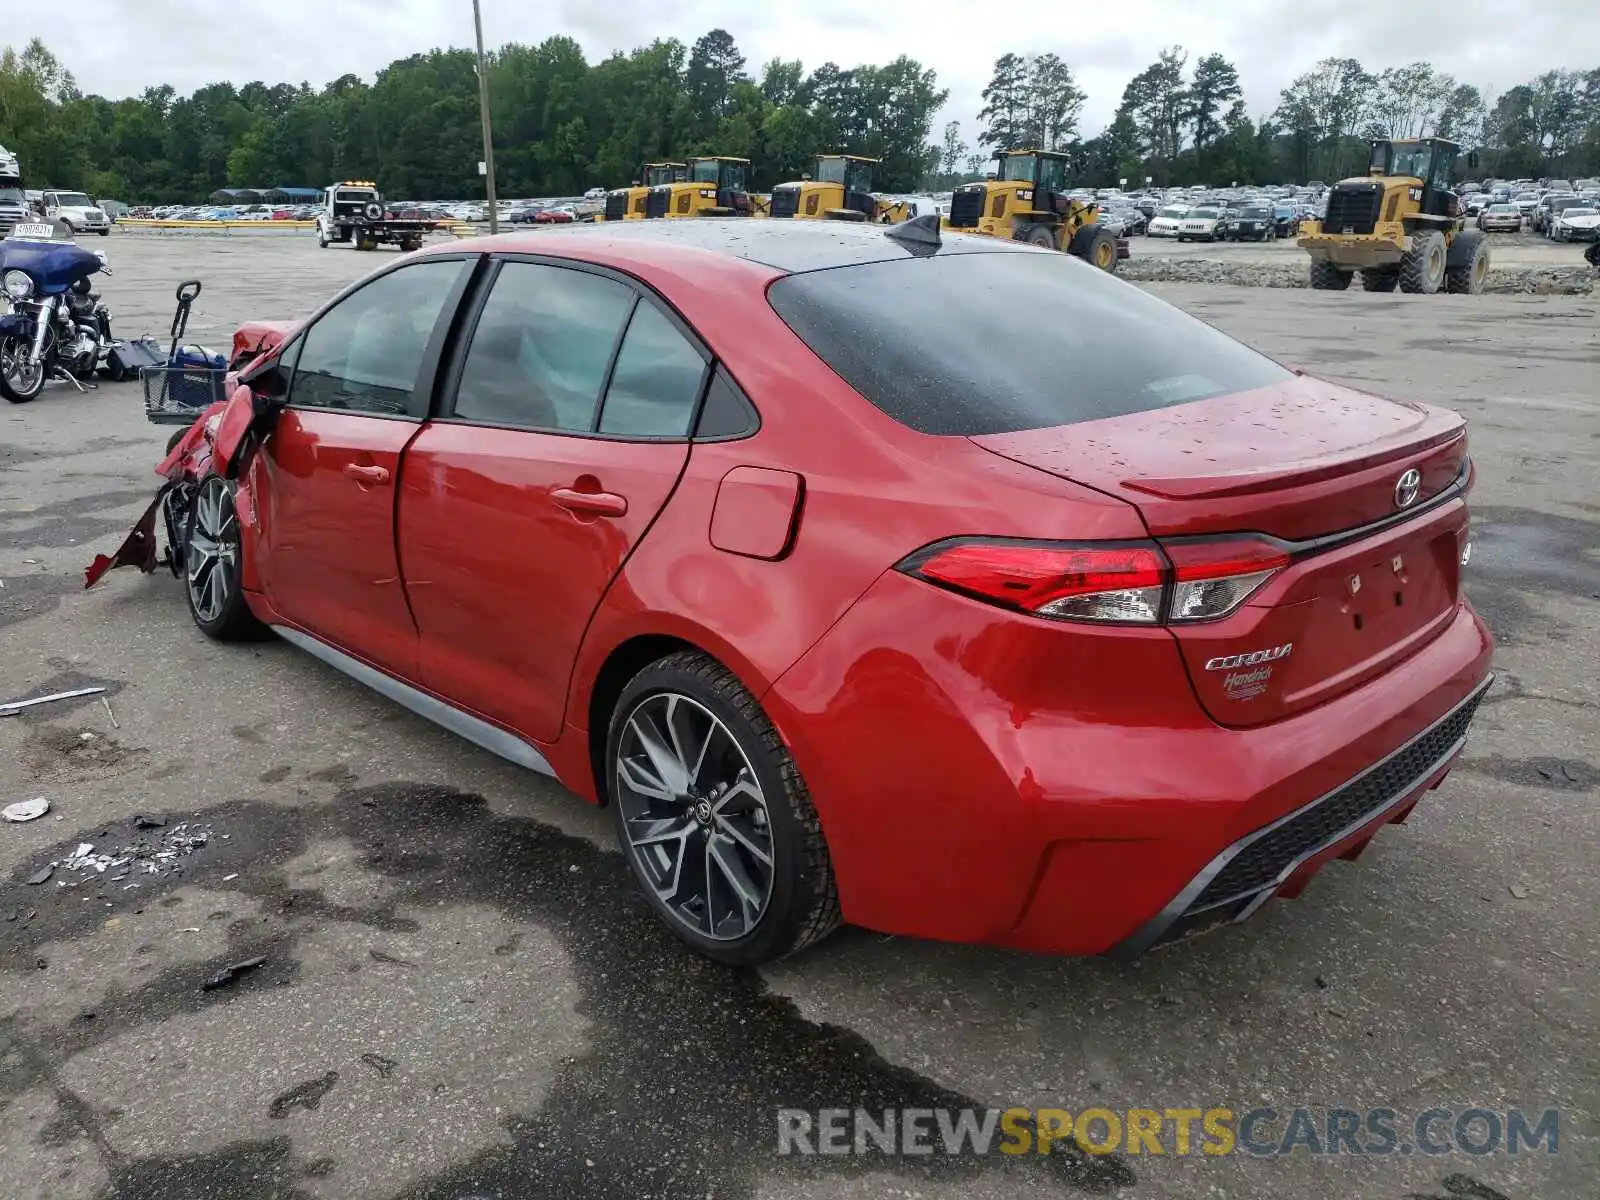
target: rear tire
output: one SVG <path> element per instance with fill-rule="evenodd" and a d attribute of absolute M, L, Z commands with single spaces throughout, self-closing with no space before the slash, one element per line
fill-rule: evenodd
<path fill-rule="evenodd" d="M 182 572 L 189 609 L 197 627 L 210 639 L 225 642 L 259 640 L 270 632 L 250 611 L 242 590 L 243 545 L 234 504 L 234 487 L 219 476 L 211 475 L 200 481 L 185 523 Z"/>
<path fill-rule="evenodd" d="M 1447 248 L 1443 234 L 1436 230 L 1426 230 L 1412 235 L 1412 247 L 1403 255 L 1400 266 L 1399 288 L 1405 293 L 1430 295 L 1438 292 L 1444 284 L 1447 254 Z"/>
<path fill-rule="evenodd" d="M 1081 228 L 1074 234 L 1068 247 L 1069 253 L 1108 273 L 1115 273 L 1117 266 L 1117 249 L 1115 237 L 1106 229 L 1097 225 L 1089 225 Z"/>
<path fill-rule="evenodd" d="M 1032 224 L 1025 227 L 1018 235 L 1016 239 L 1031 245 L 1052 249 L 1058 249 L 1055 231 L 1049 225 L 1039 224 Z"/>
<path fill-rule="evenodd" d="M 1362 287 L 1366 292 L 1394 292 L 1398 283 L 1398 270 L 1394 268 L 1374 268 L 1361 271 Z"/>
<path fill-rule="evenodd" d="M 623 852 L 648 904 L 680 940 L 705 956 L 733 965 L 755 965 L 793 954 L 823 938 L 841 923 L 837 890 L 822 828 L 795 760 L 751 693 L 723 665 L 698 651 L 684 650 L 644 667 L 622 691 L 611 716 L 605 755 L 607 796 Z"/>
<path fill-rule="evenodd" d="M 1339 269 L 1331 263 L 1323 261 L 1312 261 L 1310 269 L 1310 287 L 1315 290 L 1324 290 L 1343 291 L 1349 287 L 1353 273 Z"/>

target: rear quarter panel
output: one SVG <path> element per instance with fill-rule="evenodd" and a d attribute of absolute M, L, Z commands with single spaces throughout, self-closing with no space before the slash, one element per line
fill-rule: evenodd
<path fill-rule="evenodd" d="M 615 580 L 593 618 L 574 671 L 567 723 L 587 730 L 595 680 L 610 655 L 628 639 L 651 634 L 681 638 L 720 659 L 758 699 L 886 571 L 907 554 L 937 539 L 964 534 L 1045 537 L 1136 537 L 1144 531 L 1132 506 L 982 451 L 963 438 L 934 438 L 914 433 L 880 413 L 844 383 L 773 313 L 764 296 L 765 281 L 737 277 L 728 289 L 705 288 L 704 281 L 657 280 L 658 288 L 696 327 L 760 412 L 760 430 L 745 439 L 695 444 L 676 492 Z M 711 542 L 712 514 L 722 477 L 741 465 L 795 472 L 804 478 L 802 509 L 790 550 L 774 562 L 718 550 Z"/>

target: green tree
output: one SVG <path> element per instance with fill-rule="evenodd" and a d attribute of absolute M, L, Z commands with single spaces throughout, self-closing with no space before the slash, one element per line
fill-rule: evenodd
<path fill-rule="evenodd" d="M 1188 92 L 1188 107 L 1185 115 L 1194 145 L 1197 170 L 1202 177 L 1206 174 L 1207 152 L 1226 130 L 1226 118 L 1242 95 L 1238 73 L 1235 67 L 1220 54 L 1212 53 L 1197 60 Z"/>
<path fill-rule="evenodd" d="M 685 81 L 697 128 L 704 137 L 715 132 L 732 102 L 735 84 L 747 81 L 744 71 L 745 60 L 731 35 L 725 29 L 712 29 L 696 41 L 690 55 Z"/>
<path fill-rule="evenodd" d="M 804 74 L 804 67 L 800 60 L 773 59 L 764 66 L 760 86 L 763 94 L 771 105 L 781 107 L 795 103 L 799 100 Z"/>
<path fill-rule="evenodd" d="M 1028 94 L 1028 63 L 1022 55 L 1007 53 L 996 60 L 990 82 L 982 91 L 984 106 L 977 115 L 985 125 L 979 136 L 979 144 L 996 151 L 1021 148 L 1027 137 L 1030 108 Z"/>
<path fill-rule="evenodd" d="M 1179 47 L 1171 47 L 1161 51 L 1157 61 L 1131 80 L 1124 91 L 1121 108 L 1129 115 L 1138 131 L 1142 146 L 1150 157 L 1156 184 L 1164 186 L 1171 182 L 1177 158 L 1182 146 L 1184 128 L 1190 108 L 1189 95 L 1183 77 L 1187 54 Z"/>
<path fill-rule="evenodd" d="M 1045 53 L 1033 57 L 1027 64 L 1027 113 L 1024 143 L 1031 148 L 1054 151 L 1063 149 L 1076 138 L 1078 117 L 1087 96 L 1077 85 L 1070 67 L 1054 53 Z"/>

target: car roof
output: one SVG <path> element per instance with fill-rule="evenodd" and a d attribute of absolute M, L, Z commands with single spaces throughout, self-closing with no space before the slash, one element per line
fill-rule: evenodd
<path fill-rule="evenodd" d="M 1035 247 L 986 236 L 944 233 L 940 246 L 910 245 L 885 235 L 895 226 L 857 222 L 698 217 L 577 224 L 470 239 L 435 248 L 440 251 L 474 249 L 499 253 L 541 254 L 602 260 L 624 259 L 646 268 L 676 269 L 684 265 L 685 254 L 737 259 L 788 274 L 914 257 L 974 253 L 1031 253 Z"/>

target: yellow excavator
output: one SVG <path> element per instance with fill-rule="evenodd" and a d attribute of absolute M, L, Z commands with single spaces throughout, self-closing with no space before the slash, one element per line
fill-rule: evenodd
<path fill-rule="evenodd" d="M 1310 254 L 1310 287 L 1320 290 L 1346 290 L 1355 274 L 1360 274 L 1364 291 L 1421 293 L 1481 293 L 1489 270 L 1488 242 L 1480 231 L 1466 228 L 1462 207 L 1450 187 L 1450 174 L 1460 146 L 1443 138 L 1373 140 L 1368 175 L 1339 181 L 1329 192 L 1324 218 L 1304 224 L 1297 244 Z"/>
<path fill-rule="evenodd" d="M 676 218 L 700 216 L 751 216 L 757 210 L 745 186 L 751 160 L 729 156 L 699 156 L 688 159 L 687 179 L 660 184 L 649 189 L 644 214 L 646 218 Z"/>
<path fill-rule="evenodd" d="M 814 174 L 799 181 L 783 183 L 774 187 L 768 216 L 773 218 L 822 219 L 898 223 L 910 217 L 910 207 L 904 202 L 877 196 L 873 189 L 873 170 L 882 160 L 849 154 L 819 154 L 814 160 Z"/>
<path fill-rule="evenodd" d="M 596 219 L 602 221 L 644 219 L 648 195 L 653 187 L 684 181 L 688 178 L 688 164 L 683 162 L 654 162 L 645 164 L 642 181 L 625 188 L 611 189 L 607 194 L 603 211 Z"/>
<path fill-rule="evenodd" d="M 1062 153 L 1022 149 L 997 153 L 997 170 L 985 181 L 962 185 L 953 192 L 948 216 L 942 222 L 942 227 L 957 232 L 1008 238 L 1068 252 L 1107 272 L 1114 272 L 1120 258 L 1128 257 L 1127 242 L 1098 224 L 1098 205 L 1070 195 L 1067 187 L 1068 157 Z"/>

